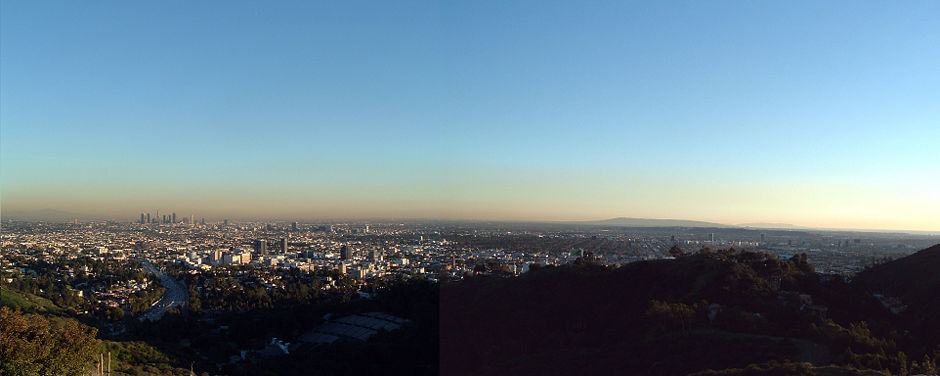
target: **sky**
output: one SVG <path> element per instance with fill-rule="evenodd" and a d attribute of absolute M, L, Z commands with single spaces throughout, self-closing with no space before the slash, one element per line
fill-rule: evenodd
<path fill-rule="evenodd" d="M 617 1 L 331 2 L 297 1 L 36 2 L 0 1 L 0 203 L 5 213 L 46 209 L 133 220 L 142 212 L 172 212 L 199 217 L 356 218 L 421 218 L 511 220 L 581 220 L 623 217 L 695 219 L 725 223 L 777 222 L 816 227 L 936 231 L 940 223 L 940 1 Z"/>

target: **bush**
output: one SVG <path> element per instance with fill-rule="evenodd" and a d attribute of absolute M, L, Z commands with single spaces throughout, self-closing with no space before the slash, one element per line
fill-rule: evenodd
<path fill-rule="evenodd" d="M 18 310 L 11 310 L 6 307 L 0 307 L 0 370 L 0 374 L 7 375 L 84 375 L 96 355 L 96 347 L 99 342 L 95 337 L 96 329 L 85 327 L 74 320 L 64 319 L 51 322 L 45 318 L 35 314 L 24 315 Z"/>

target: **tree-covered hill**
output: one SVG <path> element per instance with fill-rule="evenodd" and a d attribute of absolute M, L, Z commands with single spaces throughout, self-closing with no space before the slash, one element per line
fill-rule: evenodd
<path fill-rule="evenodd" d="M 857 275 L 854 283 L 867 292 L 879 295 L 886 304 L 892 304 L 902 319 L 912 327 L 912 335 L 920 337 L 925 347 L 936 343 L 940 333 L 940 261 L 940 245 L 936 245 L 906 257 L 873 266 Z"/>
<path fill-rule="evenodd" d="M 2 290 L 0 302 L 0 376 L 85 375 L 94 370 L 98 354 L 112 353 L 112 375 L 188 375 L 190 371 L 178 367 L 180 364 L 149 344 L 138 341 L 103 340 L 98 330 L 70 316 L 67 310 L 42 297 L 5 286 Z"/>
<path fill-rule="evenodd" d="M 37 314 L 24 314 L 18 309 L 12 310 L 2 305 L 0 309 L 0 375 L 83 375 L 87 373 L 92 360 L 97 354 L 98 341 L 95 337 L 97 331 L 70 319 L 55 318 L 51 320 Z"/>
<path fill-rule="evenodd" d="M 830 374 L 835 370 L 868 369 L 887 374 L 906 374 L 913 368 L 930 370 L 936 356 L 919 337 L 904 334 L 908 328 L 867 291 L 840 278 L 815 274 L 803 255 L 785 261 L 768 254 L 728 250 L 714 251 L 705 249 L 692 255 L 681 255 L 677 259 L 631 263 L 619 268 L 608 268 L 585 261 L 559 267 L 541 267 L 513 280 L 481 275 L 441 286 L 441 369 L 444 374 L 662 374 L 673 375 L 724 369 L 729 374 L 760 374 L 755 369 L 808 368 L 807 374 Z M 809 365 L 793 366 L 804 361 Z"/>
<path fill-rule="evenodd" d="M 873 266 L 859 274 L 856 279 L 860 283 L 871 289 L 877 289 L 889 294 L 894 294 L 900 296 L 914 305 L 930 305 L 937 309 L 936 304 L 940 304 L 940 276 L 937 272 L 940 268 L 940 244 L 920 251 L 906 257 Z"/>

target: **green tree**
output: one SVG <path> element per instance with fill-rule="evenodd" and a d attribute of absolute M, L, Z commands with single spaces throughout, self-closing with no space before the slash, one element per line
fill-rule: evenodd
<path fill-rule="evenodd" d="M 119 307 L 110 307 L 106 309 L 105 315 L 108 320 L 113 320 L 115 321 L 123 319 L 123 318 L 125 314 L 124 310 Z"/>
<path fill-rule="evenodd" d="M 674 245 L 669 249 L 668 253 L 673 257 L 681 257 L 686 255 L 686 252 L 681 249 L 678 245 Z M 707 249 L 706 247 L 703 251 Z"/>
<path fill-rule="evenodd" d="M 937 366 L 934 360 L 930 358 L 928 354 L 924 354 L 924 359 L 921 363 L 914 362 L 911 368 L 911 373 L 928 374 L 938 374 Z"/>
<path fill-rule="evenodd" d="M 87 373 L 87 369 L 94 358 L 99 341 L 95 338 L 96 330 L 82 325 L 75 320 L 65 319 L 50 321 L 43 317 L 35 314 L 24 315 L 18 310 L 11 310 L 6 307 L 0 307 L 0 375 L 82 375 Z"/>
<path fill-rule="evenodd" d="M 662 301 L 654 300 L 650 302 L 650 307 L 645 313 L 646 318 L 651 322 L 659 325 L 664 329 L 675 329 L 690 330 L 692 327 L 692 319 L 695 314 L 695 307 L 680 303 L 670 303 Z"/>

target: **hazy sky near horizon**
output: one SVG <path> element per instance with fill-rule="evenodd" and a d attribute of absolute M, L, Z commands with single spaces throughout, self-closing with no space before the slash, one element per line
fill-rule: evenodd
<path fill-rule="evenodd" d="M 535 220 L 599 219 L 618 216 L 707 220 L 727 223 L 784 222 L 807 226 L 940 231 L 940 1 L 815 1 L 379 2 L 355 1 L 51 2 L 3 1 L 0 5 L 0 183 L 3 211 L 58 210 L 134 219 L 144 210 L 207 217 L 400 217 Z"/>

